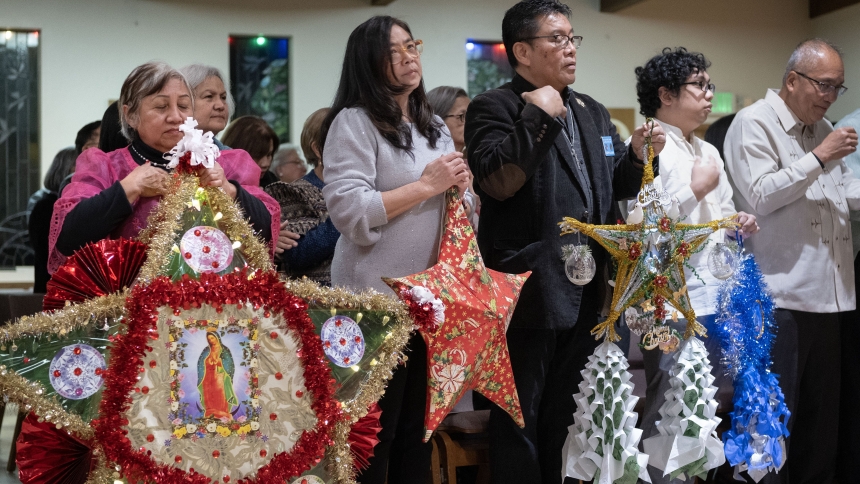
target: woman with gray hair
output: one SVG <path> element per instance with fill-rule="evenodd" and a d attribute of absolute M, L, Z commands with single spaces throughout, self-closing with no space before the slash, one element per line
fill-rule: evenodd
<path fill-rule="evenodd" d="M 205 132 L 210 131 L 215 135 L 221 132 L 227 125 L 234 112 L 235 106 L 232 96 L 226 87 L 226 83 L 220 70 L 214 67 L 201 64 L 192 64 L 179 69 L 185 77 L 193 93 L 194 101 L 193 117 L 198 123 L 197 128 Z M 230 149 L 215 138 L 214 142 L 221 150 Z"/>
<path fill-rule="evenodd" d="M 74 177 L 55 205 L 50 231 L 48 269 L 52 274 L 70 254 L 86 244 L 106 238 L 134 238 L 145 225 L 150 214 L 158 205 L 168 186 L 168 162 L 164 157 L 184 135 L 178 128 L 193 113 L 194 101 L 191 89 L 182 74 L 165 63 L 152 62 L 136 67 L 123 83 L 118 104 L 123 135 L 130 141 L 130 146 L 107 153 L 95 148 L 84 151 L 77 160 Z M 277 203 L 257 186 L 260 170 L 247 153 L 241 150 L 230 150 L 221 153 L 214 166 L 199 172 L 200 186 L 220 187 L 240 205 L 254 229 L 269 243 L 279 227 L 280 209 Z"/>
<path fill-rule="evenodd" d="M 454 149 L 462 153 L 466 153 L 465 147 L 464 132 L 466 112 L 471 100 L 464 89 L 450 86 L 438 86 L 427 93 L 427 98 L 433 110 L 434 114 L 442 118 L 449 130 L 454 144 Z M 463 193 L 464 207 L 473 228 L 477 233 L 480 209 L 480 200 L 472 185 L 472 176 L 470 171 L 470 179 L 469 188 Z"/>

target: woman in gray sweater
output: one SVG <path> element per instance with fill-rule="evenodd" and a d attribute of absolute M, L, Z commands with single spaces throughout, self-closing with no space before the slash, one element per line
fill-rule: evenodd
<path fill-rule="evenodd" d="M 439 117 L 433 115 L 424 91 L 420 58 L 423 42 L 413 39 L 407 23 L 389 16 L 376 16 L 357 27 L 349 37 L 339 87 L 332 108 L 323 125 L 326 186 L 323 191 L 331 220 L 341 233 L 332 264 L 332 284 L 356 291 L 375 289 L 381 292 L 390 291 L 380 277 L 401 277 L 425 270 L 436 263 L 444 209 L 444 191 L 455 184 L 464 190 L 468 182 L 468 170 L 461 153 L 454 151 L 451 136 Z M 407 363 L 396 370 L 380 403 L 382 410 L 380 439 L 369 467 L 360 476 L 361 484 L 384 483 L 387 475 L 388 484 L 429 482 L 431 444 L 422 444 L 427 378 L 426 345 L 418 334 L 410 338 Z"/>

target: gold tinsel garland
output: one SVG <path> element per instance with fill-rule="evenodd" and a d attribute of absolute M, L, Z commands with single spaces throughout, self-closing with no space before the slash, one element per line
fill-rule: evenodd
<path fill-rule="evenodd" d="M 86 484 L 111 484 L 120 475 L 108 467 L 100 448 L 93 440 L 94 430 L 77 415 L 67 412 L 57 400 L 55 396 L 48 398 L 44 397 L 45 391 L 41 384 L 29 381 L 15 372 L 7 369 L 4 365 L 0 365 L 0 391 L 9 402 L 17 404 L 20 411 L 33 412 L 38 416 L 40 421 L 53 422 L 58 430 L 63 429 L 80 440 L 90 442 L 93 447 L 93 458 L 96 462 L 89 474 Z"/>
<path fill-rule="evenodd" d="M 70 305 L 63 309 L 52 313 L 44 312 L 22 317 L 5 324 L 0 332 L 0 343 L 4 344 L 24 336 L 37 336 L 49 334 L 56 334 L 64 337 L 68 332 L 85 327 L 94 321 L 102 321 L 106 319 L 113 319 L 123 316 L 125 312 L 125 302 L 127 295 L 127 290 L 116 293 L 100 297 L 77 304 Z"/>
<path fill-rule="evenodd" d="M 266 271 L 274 270 L 270 249 L 254 232 L 241 209 L 235 201 L 231 200 L 227 194 L 221 188 L 206 187 L 206 191 L 212 204 L 214 210 L 223 212 L 224 217 L 220 223 L 226 233 L 232 241 L 242 241 L 242 251 L 249 266 Z M 278 233 L 272 233 L 273 239 L 277 239 Z"/>
<path fill-rule="evenodd" d="M 67 412 L 57 400 L 56 397 L 46 398 L 44 386 L 35 381 L 29 381 L 15 372 L 7 369 L 4 365 L 0 365 L 0 391 L 9 401 L 18 405 L 20 409 L 27 412 L 31 411 L 46 421 L 54 422 L 59 430 L 64 428 L 81 440 L 91 440 L 94 435 L 94 430 L 77 415 Z"/>
<path fill-rule="evenodd" d="M 173 189 L 160 202 L 148 219 L 146 228 L 139 234 L 138 240 L 149 246 L 148 257 L 140 272 L 139 281 L 149 281 L 162 274 L 169 263 L 172 248 L 175 243 L 176 233 L 180 228 L 182 214 L 195 195 L 199 186 L 199 178 L 191 174 L 182 174 L 177 176 Z M 219 224 L 231 241 L 242 241 L 241 250 L 249 266 L 266 271 L 273 269 L 268 247 L 259 240 L 238 206 L 221 188 L 203 187 L 214 212 L 223 212 Z"/>
<path fill-rule="evenodd" d="M 311 307 L 329 308 L 364 309 L 390 313 L 394 324 L 391 333 L 380 348 L 379 363 L 371 368 L 356 397 L 343 403 L 343 412 L 349 417 L 335 424 L 332 437 L 334 443 L 328 452 L 328 472 L 339 484 L 353 484 L 355 480 L 355 469 L 348 439 L 353 424 L 366 415 L 370 405 L 381 398 L 397 364 L 406 359 L 402 352 L 407 343 L 411 333 L 413 324 L 406 307 L 402 302 L 394 297 L 375 292 L 368 292 L 357 294 L 338 288 L 324 288 L 306 279 L 296 280 L 287 279 L 285 282 L 287 290 L 299 297 L 306 300 Z"/>
<path fill-rule="evenodd" d="M 0 337 L 3 344 L 12 343 L 22 337 L 54 334 L 62 337 L 70 332 L 107 319 L 116 319 L 125 315 L 126 290 L 69 306 L 61 310 L 53 312 L 43 312 L 19 318 L 4 325 Z M 81 440 L 90 441 L 94 437 L 93 429 L 77 415 L 66 411 L 54 396 L 47 398 L 43 386 L 37 382 L 32 382 L 0 364 L 0 393 L 11 402 L 17 404 L 22 411 L 34 411 L 41 420 L 54 422 L 58 429 L 63 429 Z M 94 444 L 93 458 L 97 460 L 87 479 L 86 484 L 112 484 L 119 475 L 108 466 L 99 447 Z"/>

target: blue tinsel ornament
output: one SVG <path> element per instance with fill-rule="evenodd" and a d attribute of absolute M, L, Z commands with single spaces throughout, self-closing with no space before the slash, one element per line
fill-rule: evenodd
<path fill-rule="evenodd" d="M 721 362 L 725 371 L 734 381 L 734 391 L 731 428 L 722 435 L 727 460 L 735 467 L 736 474 L 745 470 L 757 483 L 771 470 L 778 471 L 785 462 L 785 439 L 789 434 L 786 424 L 790 415 L 778 382 L 778 376 L 770 372 L 772 362 L 771 351 L 776 329 L 773 313 L 774 305 L 754 257 L 741 249 L 734 275 L 720 286 L 717 302 L 718 318 L 708 333 L 719 340 L 722 351 Z"/>

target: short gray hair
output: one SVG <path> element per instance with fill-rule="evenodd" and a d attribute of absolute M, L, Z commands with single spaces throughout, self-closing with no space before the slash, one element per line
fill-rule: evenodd
<path fill-rule="evenodd" d="M 296 153 L 303 165 L 305 164 L 305 160 L 303 159 L 301 147 L 292 143 L 284 143 L 280 144 L 273 156 L 273 159 L 269 171 L 277 174 L 276 169 L 285 163 L 287 155 L 292 152 Z"/>
<path fill-rule="evenodd" d="M 462 97 L 469 97 L 466 91 L 461 88 L 449 86 L 440 86 L 435 88 L 427 93 L 427 98 L 433 110 L 434 114 L 444 119 L 455 103 L 457 98 Z"/>
<path fill-rule="evenodd" d="M 228 108 L 228 124 L 235 111 L 235 104 L 230 89 L 229 84 L 218 68 L 202 64 L 192 64 L 178 69 L 185 77 L 192 89 L 195 90 L 198 86 L 211 77 L 217 77 L 224 85 L 226 92 L 227 99 L 226 103 Z"/>
<path fill-rule="evenodd" d="M 804 41 L 797 45 L 790 57 L 785 70 L 783 80 L 783 86 L 787 81 L 788 76 L 791 71 L 806 73 L 812 68 L 815 59 L 814 55 L 819 53 L 824 50 L 829 50 L 837 54 L 841 61 L 843 56 L 841 49 L 833 43 L 825 39 L 819 38 L 813 38 Z"/>
<path fill-rule="evenodd" d="M 143 64 L 137 67 L 131 72 L 122 85 L 120 96 L 117 105 L 119 110 L 122 135 L 131 142 L 135 136 L 135 130 L 129 125 L 129 119 L 137 116 L 143 99 L 160 91 L 171 79 L 179 79 L 187 88 L 191 97 L 193 108 L 194 93 L 183 74 L 166 63 L 153 61 Z M 123 111 L 123 106 L 128 106 L 127 116 Z"/>

